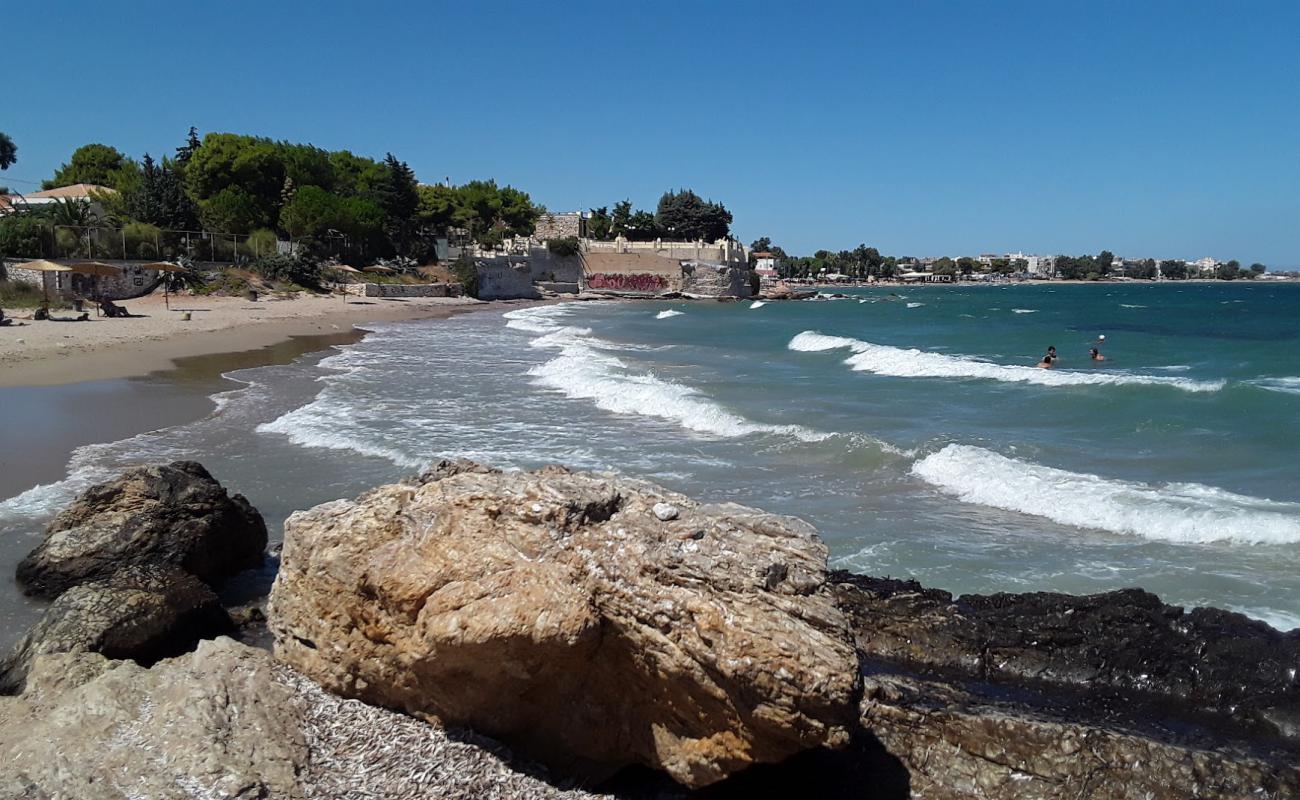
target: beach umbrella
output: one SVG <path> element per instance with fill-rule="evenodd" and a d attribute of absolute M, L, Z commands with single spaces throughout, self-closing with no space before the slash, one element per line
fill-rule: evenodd
<path fill-rule="evenodd" d="M 74 271 L 69 267 L 43 259 L 17 264 L 14 268 L 18 269 L 41 272 L 70 272 Z M 48 290 L 43 279 L 42 281 L 43 297 L 44 306 L 48 309 L 49 302 L 48 295 Z"/>
<path fill-rule="evenodd" d="M 163 273 L 188 273 L 190 270 L 181 265 L 170 262 L 153 262 L 141 266 L 140 269 L 145 269 L 154 270 Z M 164 289 L 165 307 L 169 309 L 169 287 L 168 280 L 163 279 Z"/>
<path fill-rule="evenodd" d="M 362 271 L 355 268 L 349 265 L 344 264 L 340 264 L 329 267 L 330 270 L 341 273 L 348 274 L 363 274 Z M 343 293 L 344 304 L 348 303 L 346 287 Z"/>
<path fill-rule="evenodd" d="M 98 315 L 98 299 L 99 291 L 98 278 L 102 276 L 115 277 L 120 276 L 124 270 L 105 263 L 92 261 L 72 264 L 68 266 L 74 273 L 92 276 L 96 279 L 94 283 L 94 291 L 97 313 Z"/>

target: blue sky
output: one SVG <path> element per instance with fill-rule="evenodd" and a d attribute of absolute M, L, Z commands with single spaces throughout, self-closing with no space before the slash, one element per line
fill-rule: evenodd
<path fill-rule="evenodd" d="M 84 2 L 6 4 L 2 29 L 8 65 L 0 84 L 0 126 L 19 146 L 19 161 L 0 180 L 20 191 L 47 176 L 80 144 L 99 140 L 134 155 L 166 152 L 179 145 L 189 127 L 265 135 L 378 156 L 392 150 L 426 181 L 490 177 L 521 187 L 554 211 L 611 204 L 625 197 L 650 208 L 665 189 L 687 186 L 730 207 L 742 240 L 767 235 L 793 253 L 868 244 L 901 256 L 1009 251 L 1085 253 L 1107 248 L 1126 256 L 1238 258 L 1283 267 L 1300 265 L 1300 6 L 1293 2 L 1173 2 L 617 3 L 252 3 L 224 3 Z"/>

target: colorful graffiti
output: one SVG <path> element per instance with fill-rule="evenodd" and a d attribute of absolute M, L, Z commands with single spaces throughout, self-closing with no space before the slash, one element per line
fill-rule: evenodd
<path fill-rule="evenodd" d="M 596 289 L 649 292 L 654 291 L 662 291 L 670 287 L 667 279 L 664 275 L 650 274 L 614 274 L 594 273 L 588 277 L 587 281 L 589 288 Z"/>

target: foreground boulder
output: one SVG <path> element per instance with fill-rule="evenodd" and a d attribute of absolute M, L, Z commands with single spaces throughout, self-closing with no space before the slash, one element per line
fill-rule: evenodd
<path fill-rule="evenodd" d="M 179 460 L 171 464 L 136 467 L 110 481 L 91 487 L 49 524 L 44 541 L 18 565 L 16 575 L 26 594 L 53 598 L 73 585 L 109 575 L 130 565 L 174 565 L 213 586 L 241 571 L 261 565 L 268 535 L 262 517 L 242 495 L 230 495 L 199 463 Z"/>
<path fill-rule="evenodd" d="M 396 713 L 335 697 L 274 661 L 268 653 L 222 638 L 201 643 L 194 653 L 160 662 L 150 669 L 85 653 L 37 657 L 24 695 L 0 700 L 0 798 L 34 800 L 69 798 L 176 800 L 199 798 L 275 798 L 279 800 L 357 798 L 389 799 L 435 797 L 551 799 L 589 797 L 584 792 L 560 790 L 537 778 L 521 774 L 463 731 L 455 735 Z"/>
<path fill-rule="evenodd" d="M 179 655 L 193 648 L 199 640 L 233 632 L 233 623 L 211 589 L 198 579 L 173 567 L 130 567 L 111 576 L 80 584 L 61 594 L 38 622 L 0 663 L 0 693 L 20 692 L 33 660 L 41 654 L 95 652 L 112 659 L 130 659 L 147 666 L 162 658 Z"/>
<path fill-rule="evenodd" d="M 646 483 L 607 475 L 571 473 L 561 468 L 506 474 L 468 463 L 443 464 L 411 483 L 381 487 L 353 501 L 338 501 L 294 514 L 286 524 L 284 549 L 268 612 L 277 657 L 334 692 L 497 737 L 542 761 L 591 774 L 605 774 L 630 763 L 662 769 L 686 787 L 710 785 L 751 764 L 779 761 L 808 748 L 845 743 L 856 717 L 859 682 L 857 660 L 845 622 L 825 583 L 826 549 L 807 524 L 735 505 L 706 506 Z"/>

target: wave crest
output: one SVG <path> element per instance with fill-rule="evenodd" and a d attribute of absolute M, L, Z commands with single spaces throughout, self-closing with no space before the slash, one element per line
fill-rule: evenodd
<path fill-rule="evenodd" d="M 1084 372 L 999 364 L 970 358 L 876 344 L 846 337 L 830 336 L 811 331 L 805 331 L 792 338 L 788 346 L 791 351 L 816 352 L 848 348 L 853 354 L 844 361 L 854 370 L 895 377 L 968 378 L 1027 383 L 1053 387 L 1083 385 L 1163 385 L 1191 392 L 1213 392 L 1224 388 L 1225 381 L 1202 381 L 1176 377 L 1137 375 L 1098 371 Z"/>
<path fill-rule="evenodd" d="M 1178 543 L 1201 543 L 1228 541 L 1250 544 L 1300 544 L 1300 504 L 1279 502 L 1242 495 L 1197 483 L 1174 483 L 1161 486 L 1129 482 L 1058 469 L 1010 458 L 978 447 L 952 444 L 915 462 L 911 474 L 962 501 L 1046 518 L 1062 524 Z"/>

